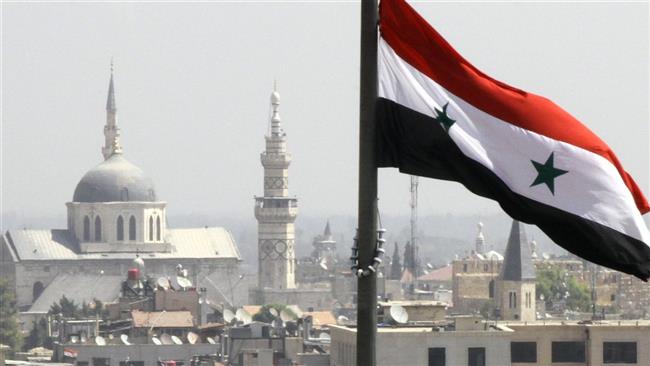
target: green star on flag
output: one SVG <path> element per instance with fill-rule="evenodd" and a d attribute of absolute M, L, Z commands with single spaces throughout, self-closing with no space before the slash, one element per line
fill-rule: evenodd
<path fill-rule="evenodd" d="M 550 192 L 554 195 L 554 179 L 569 172 L 561 169 L 554 167 L 554 152 L 552 152 L 544 164 L 531 160 L 533 165 L 537 171 L 538 174 L 534 181 L 530 187 L 532 187 L 543 183 L 549 188 Z"/>
<path fill-rule="evenodd" d="M 445 130 L 445 131 L 449 131 L 450 127 L 455 123 L 455 120 L 451 119 L 447 114 L 447 108 L 449 104 L 448 102 L 442 107 L 442 111 L 435 107 L 436 116 L 434 120 L 440 123 Z"/>

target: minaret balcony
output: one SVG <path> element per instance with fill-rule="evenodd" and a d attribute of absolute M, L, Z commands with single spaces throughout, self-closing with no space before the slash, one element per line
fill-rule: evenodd
<path fill-rule="evenodd" d="M 297 198 L 283 198 L 255 197 L 255 216 L 258 221 L 267 222 L 293 222 L 297 216 L 298 212 Z"/>
<path fill-rule="evenodd" d="M 269 167 L 285 169 L 289 167 L 292 158 L 290 153 L 276 154 L 263 152 L 260 156 L 261 162 L 264 167 Z"/>

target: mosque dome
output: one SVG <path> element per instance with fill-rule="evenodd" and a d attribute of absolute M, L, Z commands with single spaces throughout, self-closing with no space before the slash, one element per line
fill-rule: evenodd
<path fill-rule="evenodd" d="M 146 176 L 142 170 L 125 159 L 122 154 L 116 153 L 86 173 L 77 185 L 73 197 L 73 202 L 117 202 L 121 201 L 152 202 L 156 201 L 156 196 L 153 182 L 150 178 Z"/>

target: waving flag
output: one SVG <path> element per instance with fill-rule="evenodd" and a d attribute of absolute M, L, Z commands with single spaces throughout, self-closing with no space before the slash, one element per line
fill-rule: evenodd
<path fill-rule="evenodd" d="M 647 280 L 650 276 L 650 236 L 641 215 L 650 210 L 647 200 L 609 147 L 591 131 L 568 113 L 549 100 L 502 83 L 482 73 L 460 55 L 413 9 L 402 0 L 382 0 L 380 7 L 380 36 L 378 50 L 377 160 L 380 167 L 397 167 L 404 173 L 460 182 L 475 194 L 496 200 L 507 213 L 514 218 L 538 226 L 556 243 L 571 252 L 588 260 Z"/>

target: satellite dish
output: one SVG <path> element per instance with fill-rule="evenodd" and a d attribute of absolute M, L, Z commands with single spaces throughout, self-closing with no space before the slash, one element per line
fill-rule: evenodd
<path fill-rule="evenodd" d="M 328 270 L 328 267 L 325 259 L 324 259 L 319 262 L 319 266 L 322 267 L 320 268 L 326 271 Z"/>
<path fill-rule="evenodd" d="M 268 310 L 270 314 L 274 317 L 278 317 L 279 314 L 277 309 L 276 308 L 270 307 Z"/>
<path fill-rule="evenodd" d="M 99 336 L 96 336 L 95 339 L 95 343 L 99 346 L 104 346 L 106 345 L 106 341 L 103 337 Z"/>
<path fill-rule="evenodd" d="M 169 280 L 168 279 L 164 277 L 159 277 L 156 282 L 157 286 L 163 289 L 164 290 L 169 290 L 170 286 Z"/>
<path fill-rule="evenodd" d="M 109 340 L 113 340 L 114 338 L 114 336 L 111 332 L 108 336 Z"/>
<path fill-rule="evenodd" d="M 74 335 L 70 337 L 70 342 L 74 344 L 78 343 L 79 341 L 79 337 Z"/>
<path fill-rule="evenodd" d="M 252 317 L 247 311 L 242 308 L 237 310 L 235 315 L 237 319 L 241 321 L 244 325 L 248 324 L 252 322 Z"/>
<path fill-rule="evenodd" d="M 184 277 L 177 277 L 176 279 L 176 283 L 177 283 L 181 290 L 186 290 L 192 287 L 192 283 L 188 278 Z"/>
<path fill-rule="evenodd" d="M 282 310 L 280 313 L 280 319 L 284 322 L 295 320 L 295 315 L 285 310 Z"/>
<path fill-rule="evenodd" d="M 83 332 L 80 336 L 80 341 L 81 343 L 85 343 L 87 342 L 87 338 L 85 334 Z"/>
<path fill-rule="evenodd" d="M 434 269 L 434 267 L 431 263 L 427 263 L 426 266 L 427 268 L 431 270 L 432 269 Z"/>
<path fill-rule="evenodd" d="M 229 309 L 224 309 L 223 314 L 223 318 L 225 323 L 231 323 L 235 318 L 235 314 Z"/>
<path fill-rule="evenodd" d="M 324 340 L 331 341 L 331 337 L 328 333 L 322 332 L 319 334 L 319 338 L 322 340 Z"/>
<path fill-rule="evenodd" d="M 162 344 L 161 340 L 154 336 L 154 337 L 151 338 L 152 343 L 156 345 L 162 345 Z"/>
<path fill-rule="evenodd" d="M 190 344 L 196 344 L 199 339 L 199 337 L 196 333 L 192 332 L 189 332 L 187 335 L 187 339 Z"/>
<path fill-rule="evenodd" d="M 177 345 L 181 345 L 184 343 L 181 340 L 181 339 L 174 335 L 172 335 L 171 338 L 172 342 Z"/>
<path fill-rule="evenodd" d="M 128 341 L 128 337 L 129 338 L 127 334 L 122 334 L 120 337 L 120 339 L 124 345 L 130 345 L 132 344 Z"/>
<path fill-rule="evenodd" d="M 212 345 L 216 344 L 216 340 L 215 342 L 214 338 L 210 337 L 207 337 L 206 340 L 207 340 L 209 344 L 214 344 Z"/>
<path fill-rule="evenodd" d="M 398 324 L 404 324 L 408 322 L 408 314 L 405 308 L 400 305 L 392 305 L 389 309 L 389 320 L 391 320 Z"/>
<path fill-rule="evenodd" d="M 171 336 L 169 334 L 165 333 L 164 333 L 160 336 L 160 340 L 163 345 L 170 345 L 174 343 Z"/>
<path fill-rule="evenodd" d="M 337 323 L 340 323 L 338 324 L 344 323 L 349 321 L 349 318 L 343 315 L 339 315 L 337 319 Z"/>

